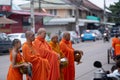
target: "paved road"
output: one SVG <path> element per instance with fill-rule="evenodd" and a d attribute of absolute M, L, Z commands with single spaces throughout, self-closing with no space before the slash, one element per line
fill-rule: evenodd
<path fill-rule="evenodd" d="M 103 43 L 103 41 L 101 40 L 99 41 L 93 42 L 89 41 L 73 45 L 74 49 L 79 49 L 83 50 L 84 54 L 84 55 L 81 61 L 83 62 L 79 65 L 75 65 L 76 71 L 76 75 L 75 79 L 76 78 L 75 80 L 93 80 L 94 72 L 96 69 L 97 68 L 93 67 L 93 62 L 97 60 L 101 61 L 103 65 L 103 68 L 106 70 L 110 70 L 110 69 L 113 64 L 109 64 L 108 66 L 107 61 L 107 50 L 110 46 L 112 44 L 108 43 Z M 9 61 L 9 55 L 2 55 L 4 56 L 0 56 L 0 80 L 6 80 L 7 73 L 10 62 Z"/>
<path fill-rule="evenodd" d="M 107 61 L 107 50 L 111 45 L 112 44 L 107 42 L 105 43 L 104 44 L 102 40 L 95 42 L 86 42 L 75 45 L 74 46 L 75 49 L 79 49 L 83 50 L 84 54 L 83 59 L 82 57 L 82 62 L 84 62 L 79 65 L 76 65 L 76 79 L 74 80 L 93 80 L 95 70 L 97 69 L 94 67 L 93 66 L 94 61 L 95 61 L 97 60 L 102 62 L 103 66 L 104 69 L 106 70 L 110 70 L 110 69 L 113 64 L 109 64 L 108 66 Z"/>

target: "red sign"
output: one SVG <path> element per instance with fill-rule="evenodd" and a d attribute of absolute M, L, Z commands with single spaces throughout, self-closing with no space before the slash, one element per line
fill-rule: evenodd
<path fill-rule="evenodd" d="M 7 5 L 3 5 L 5 6 L 1 6 L 1 10 L 0 11 L 11 11 L 11 6 Z"/>

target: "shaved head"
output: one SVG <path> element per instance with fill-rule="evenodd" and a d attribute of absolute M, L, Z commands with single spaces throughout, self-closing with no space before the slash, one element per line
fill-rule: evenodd
<path fill-rule="evenodd" d="M 38 35 L 42 33 L 42 32 L 46 32 L 46 29 L 44 28 L 39 28 L 37 33 Z"/>
<path fill-rule="evenodd" d="M 69 35 L 70 35 L 70 33 L 66 31 L 66 32 L 63 33 L 63 38 L 64 38 Z"/>
<path fill-rule="evenodd" d="M 53 34 L 51 37 L 51 41 L 55 43 L 58 43 L 58 35 L 57 34 Z"/>
<path fill-rule="evenodd" d="M 66 31 L 66 32 L 63 33 L 63 38 L 68 41 L 70 40 L 70 33 Z"/>
<path fill-rule="evenodd" d="M 46 29 L 44 28 L 39 28 L 37 34 L 37 36 L 39 36 L 44 39 L 45 39 L 46 35 Z"/>
<path fill-rule="evenodd" d="M 27 39 L 32 33 L 33 35 L 33 32 L 31 31 L 26 31 L 25 35 Z"/>
<path fill-rule="evenodd" d="M 34 41 L 35 37 L 33 32 L 31 31 L 26 31 L 25 35 L 27 40 L 30 41 Z"/>
<path fill-rule="evenodd" d="M 51 39 L 58 37 L 58 35 L 56 34 L 52 34 L 51 37 Z"/>

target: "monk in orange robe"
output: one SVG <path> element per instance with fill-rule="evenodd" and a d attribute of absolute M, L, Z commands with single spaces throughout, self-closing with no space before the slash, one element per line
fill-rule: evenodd
<path fill-rule="evenodd" d="M 74 49 L 72 48 L 72 44 L 70 40 L 70 34 L 67 32 L 66 31 L 63 35 L 63 37 L 61 41 L 60 42 L 60 48 L 63 53 L 64 53 L 65 57 L 69 58 L 68 59 L 68 66 L 67 67 L 63 69 L 64 76 L 64 80 L 75 80 L 75 72 L 74 59 Z"/>
<path fill-rule="evenodd" d="M 115 35 L 114 39 L 113 37 L 112 40 L 112 46 L 114 49 L 115 56 L 116 56 L 120 55 L 120 38 L 119 40 L 118 35 Z"/>
<path fill-rule="evenodd" d="M 49 43 L 53 50 L 59 54 L 60 55 L 60 59 L 63 58 L 64 58 L 64 54 L 61 52 L 58 41 L 58 36 L 57 35 L 53 35 L 51 38 L 51 41 Z M 60 67 L 60 80 L 64 80 L 63 74 L 62 67 Z"/>
<path fill-rule="evenodd" d="M 35 38 L 34 33 L 31 31 L 27 31 L 26 33 L 26 37 L 27 41 L 23 44 L 22 49 L 23 55 L 26 62 L 30 62 L 32 65 L 32 80 L 48 80 L 48 78 L 50 70 L 50 64 L 49 64 L 47 59 L 45 59 L 41 58 L 41 57 L 34 47 L 33 48 L 32 42 Z"/>
<path fill-rule="evenodd" d="M 45 41 L 46 31 L 44 28 L 40 28 L 37 33 L 37 36 L 34 42 L 33 43 L 33 44 L 36 49 L 40 54 L 42 58 L 44 58 L 48 60 L 50 64 L 50 71 L 49 80 L 59 80 L 60 76 L 59 67 L 59 55 L 54 51 L 52 49 L 48 43 L 48 42 Z"/>
<path fill-rule="evenodd" d="M 20 69 L 21 67 L 25 67 L 29 66 L 29 64 L 25 62 L 24 63 L 24 59 L 19 50 L 21 48 L 21 44 L 20 40 L 16 39 L 14 39 L 12 43 L 13 47 L 10 51 L 10 58 L 11 64 L 9 68 L 7 76 L 7 80 L 23 80 L 23 75 L 24 74 L 20 73 Z"/>

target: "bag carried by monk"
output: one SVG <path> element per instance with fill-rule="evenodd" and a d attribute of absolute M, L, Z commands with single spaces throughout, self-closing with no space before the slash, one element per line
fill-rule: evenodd
<path fill-rule="evenodd" d="M 83 54 L 83 51 L 79 50 L 75 50 L 74 53 L 74 61 L 79 62 L 80 62 L 81 59 Z"/>

